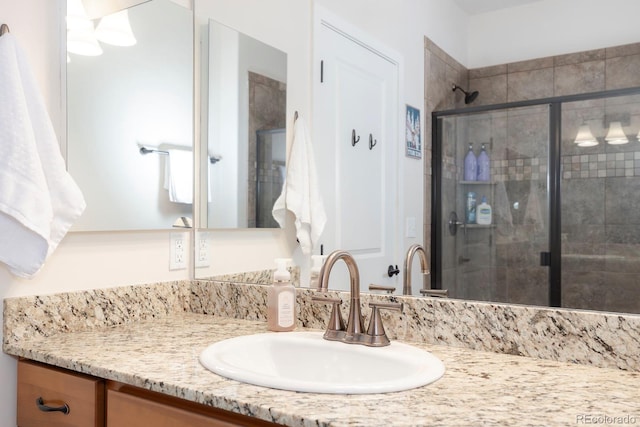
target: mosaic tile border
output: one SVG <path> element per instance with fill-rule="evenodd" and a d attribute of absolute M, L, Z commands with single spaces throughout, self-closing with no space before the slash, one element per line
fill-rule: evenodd
<path fill-rule="evenodd" d="M 574 155 L 561 155 L 562 179 L 576 179 L 622 177 L 640 177 L 640 151 L 633 152 L 609 153 Z M 523 181 L 546 179 L 548 168 L 545 158 L 518 158 L 505 160 L 492 160 L 490 172 L 492 182 Z M 462 182 L 463 168 L 455 163 L 455 159 L 451 157 L 444 157 L 443 162 L 442 174 L 444 179 L 455 179 Z"/>

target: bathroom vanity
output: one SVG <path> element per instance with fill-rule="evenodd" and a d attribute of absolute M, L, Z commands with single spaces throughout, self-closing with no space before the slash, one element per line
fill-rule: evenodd
<path fill-rule="evenodd" d="M 40 425 L 74 427 L 97 427 L 112 426 L 145 427 L 151 425 L 157 427 L 177 425 L 196 427 L 257 427 L 275 424 L 235 413 L 192 402 L 118 382 L 107 380 L 23 359 L 18 362 L 18 401 L 17 420 L 18 426 L 24 427 Z"/>
<path fill-rule="evenodd" d="M 129 426 L 135 414 L 141 414 L 147 426 L 152 415 L 169 421 L 173 417 L 190 417 L 186 425 L 262 425 L 266 422 L 291 426 L 409 426 L 430 425 L 449 426 L 472 425 L 574 425 L 589 417 L 604 415 L 612 417 L 633 417 L 640 423 L 640 372 L 628 371 L 416 342 L 410 344 L 429 351 L 444 362 L 447 371 L 441 379 L 429 385 L 401 392 L 357 395 L 299 393 L 261 387 L 226 379 L 207 370 L 198 362 L 199 353 L 210 344 L 230 337 L 267 332 L 263 314 L 253 311 L 261 307 L 264 288 L 210 282 L 198 288 L 187 283 L 176 283 L 118 288 L 43 297 L 28 297 L 5 300 L 5 352 L 21 358 L 20 369 L 41 369 L 74 381 L 78 375 L 95 391 L 79 392 L 84 399 L 94 395 L 96 412 L 106 411 L 106 425 L 123 425 L 116 416 L 125 416 Z M 238 318 L 230 317 L 221 309 L 216 313 L 209 312 L 207 304 L 222 300 L 220 292 L 228 293 L 224 301 L 235 301 Z M 303 303 L 308 294 L 301 292 L 299 319 L 307 315 L 322 317 L 329 314 L 306 312 L 312 305 Z M 32 411 L 36 405 L 33 393 L 20 411 Z M 49 387 L 44 380 L 28 380 L 29 387 Z M 393 322 L 387 322 L 390 335 L 396 339 Z M 43 414 L 60 418 L 66 416 L 59 412 Z M 72 402 L 70 416 L 77 412 Z M 82 402 L 81 407 L 90 407 L 92 403 Z M 246 292 L 257 293 L 252 298 Z"/>

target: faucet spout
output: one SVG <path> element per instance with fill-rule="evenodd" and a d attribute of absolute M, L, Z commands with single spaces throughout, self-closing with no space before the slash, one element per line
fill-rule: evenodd
<path fill-rule="evenodd" d="M 415 244 L 410 246 L 407 252 L 405 259 L 403 273 L 404 273 L 403 282 L 403 295 L 411 295 L 411 267 L 414 255 L 418 253 L 420 260 L 421 269 L 423 277 L 429 274 L 428 264 L 425 250 L 421 245 Z M 425 284 L 423 281 L 423 288 L 425 288 Z"/>
<path fill-rule="evenodd" d="M 327 258 L 320 271 L 318 280 L 320 284 L 320 289 L 324 290 L 328 289 L 328 283 L 331 270 L 336 262 L 341 259 L 344 261 L 347 266 L 350 277 L 350 304 L 344 340 L 346 342 L 356 342 L 364 332 L 363 321 L 360 305 L 360 284 L 359 271 L 355 259 L 347 251 L 338 250 L 331 253 Z"/>

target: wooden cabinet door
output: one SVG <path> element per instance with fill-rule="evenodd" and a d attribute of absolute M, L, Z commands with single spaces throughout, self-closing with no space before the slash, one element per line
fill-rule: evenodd
<path fill-rule="evenodd" d="M 57 368 L 28 361 L 22 360 L 18 362 L 18 393 L 17 422 L 19 427 L 77 427 L 104 426 L 104 381 L 100 379 Z M 47 409 L 65 407 L 69 408 L 66 412 L 56 411 L 47 412 Z"/>

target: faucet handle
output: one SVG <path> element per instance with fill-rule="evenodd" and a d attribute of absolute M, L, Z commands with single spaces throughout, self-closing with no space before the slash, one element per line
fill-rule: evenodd
<path fill-rule="evenodd" d="M 346 329 L 344 323 L 341 312 L 339 306 L 342 302 L 342 300 L 338 298 L 334 298 L 318 296 L 312 296 L 311 300 L 314 302 L 330 303 L 332 304 L 332 308 L 330 317 L 325 334 L 326 339 L 330 339 L 329 336 L 334 335 L 333 332 L 339 331 L 343 331 Z"/>
<path fill-rule="evenodd" d="M 448 289 L 421 289 L 420 292 L 423 296 L 447 298 L 448 296 Z"/>
<path fill-rule="evenodd" d="M 369 290 L 372 291 L 383 291 L 389 294 L 393 294 L 394 293 L 396 288 L 392 286 L 387 286 L 372 284 L 369 285 Z"/>
<path fill-rule="evenodd" d="M 384 309 L 402 311 L 403 307 L 402 303 L 371 302 L 370 302 L 369 305 L 372 309 L 371 316 L 367 331 L 367 340 L 365 344 L 371 346 L 388 346 L 390 343 L 385 331 L 380 314 L 380 309 Z"/>

